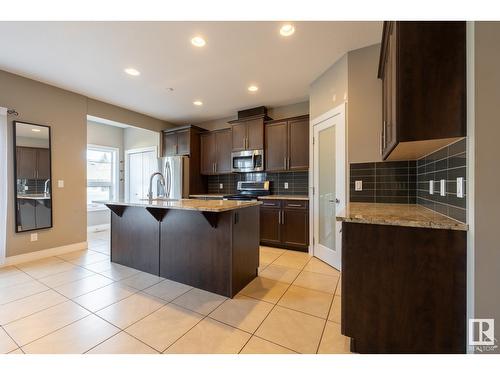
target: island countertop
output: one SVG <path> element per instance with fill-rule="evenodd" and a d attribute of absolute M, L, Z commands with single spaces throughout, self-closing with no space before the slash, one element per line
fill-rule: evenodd
<path fill-rule="evenodd" d="M 96 203 L 102 203 L 106 205 L 115 205 L 139 207 L 150 208 L 160 208 L 182 210 L 200 211 L 207 212 L 222 212 L 240 209 L 253 206 L 258 206 L 262 202 L 254 201 L 215 200 L 196 199 L 166 200 L 125 200 L 121 199 L 116 201 L 100 201 Z"/>
<path fill-rule="evenodd" d="M 374 224 L 416 227 L 457 230 L 463 231 L 467 231 L 468 225 L 423 207 L 415 204 L 394 204 L 372 203 L 362 203 L 352 202 L 347 205 L 346 209 L 337 216 L 337 221 L 357 223 Z"/>

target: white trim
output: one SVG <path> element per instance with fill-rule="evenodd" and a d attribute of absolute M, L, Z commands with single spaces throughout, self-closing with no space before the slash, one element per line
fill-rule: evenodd
<path fill-rule="evenodd" d="M 95 144 L 87 144 L 87 149 L 106 150 L 114 152 L 113 157 L 113 163 L 115 164 L 113 174 L 114 191 L 113 192 L 114 196 L 114 200 L 118 200 L 120 197 L 120 148 L 110 146 L 106 146 Z M 87 211 L 95 211 L 100 209 L 104 209 L 104 207 L 93 207 L 89 208 L 87 205 Z"/>
<path fill-rule="evenodd" d="M 0 107 L 0 115 L 5 115 L 6 117 L 7 113 L 7 108 Z"/>
<path fill-rule="evenodd" d="M 87 232 L 90 233 L 100 232 L 105 231 L 110 229 L 110 224 L 108 223 L 106 224 L 96 225 L 87 227 Z"/>
<path fill-rule="evenodd" d="M 12 265 L 28 262 L 45 258 L 59 255 L 76 251 L 87 249 L 88 245 L 86 241 L 85 242 L 75 243 L 58 247 L 52 248 L 47 249 L 9 257 L 5 258 L 5 262 L 0 265 L 0 268 Z"/>
<path fill-rule="evenodd" d="M 346 102 L 344 102 L 339 105 L 318 116 L 311 121 L 312 126 L 318 125 L 320 123 L 324 121 L 341 113 L 345 113 L 345 106 Z"/>
<path fill-rule="evenodd" d="M 98 117 L 90 115 L 87 115 L 87 120 L 95 123 L 107 125 L 126 129 L 131 127 L 133 126 L 123 123 Z"/>
<path fill-rule="evenodd" d="M 125 172 L 124 183 L 124 198 L 128 200 L 129 192 L 129 188 L 128 184 L 129 180 L 129 155 L 135 153 L 139 153 L 153 151 L 155 152 L 158 157 L 158 146 L 148 146 L 146 147 L 145 147 L 130 149 L 125 150 L 124 155 L 124 168 Z"/>
<path fill-rule="evenodd" d="M 7 108 L 0 107 L 0 133 L 1 137 L 0 144 L 0 148 L 1 152 L 0 157 L 0 181 L 2 181 L 0 188 L 0 264 L 3 262 L 6 256 L 7 230 L 7 222 L 8 190 L 8 136 Z"/>

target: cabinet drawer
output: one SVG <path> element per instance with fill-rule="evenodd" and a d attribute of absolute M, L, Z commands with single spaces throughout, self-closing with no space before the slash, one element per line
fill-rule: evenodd
<path fill-rule="evenodd" d="M 307 209 L 308 207 L 308 201 L 304 200 L 284 200 L 284 208 L 295 209 Z"/>
<path fill-rule="evenodd" d="M 266 207 L 266 208 L 270 207 L 275 208 L 281 208 L 281 200 L 262 200 L 263 203 L 262 203 L 261 207 Z"/>

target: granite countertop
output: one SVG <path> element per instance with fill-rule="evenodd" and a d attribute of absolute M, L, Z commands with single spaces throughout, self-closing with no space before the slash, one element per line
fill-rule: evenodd
<path fill-rule="evenodd" d="M 173 200 L 169 201 L 165 200 L 133 200 L 103 201 L 95 202 L 98 203 L 103 203 L 107 205 L 117 205 L 138 207 L 151 208 L 159 208 L 198 211 L 209 212 L 222 212 L 260 205 L 262 202 L 254 201 L 241 201 L 219 200 L 187 199 L 182 199 L 180 200 Z"/>
<path fill-rule="evenodd" d="M 189 197 L 192 198 L 218 198 L 222 199 L 225 194 L 221 193 L 207 193 L 203 194 L 190 194 Z"/>
<path fill-rule="evenodd" d="M 411 204 L 394 204 L 372 203 L 358 203 L 352 202 L 347 205 L 346 209 L 337 216 L 337 221 L 342 221 L 346 222 L 388 225 L 444 229 L 467 231 L 469 227 L 465 224 L 423 207 L 419 205 Z"/>
<path fill-rule="evenodd" d="M 273 195 L 263 196 L 259 196 L 258 198 L 262 200 L 309 200 L 309 197 L 306 195 L 287 195 L 271 194 Z"/>
<path fill-rule="evenodd" d="M 21 195 L 17 195 L 17 198 L 19 199 L 23 199 L 40 200 L 50 200 L 51 198 L 51 196 L 50 195 L 38 194 L 23 194 Z"/>

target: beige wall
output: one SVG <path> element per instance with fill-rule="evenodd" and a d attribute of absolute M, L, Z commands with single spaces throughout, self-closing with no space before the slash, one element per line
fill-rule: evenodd
<path fill-rule="evenodd" d="M 154 146 L 159 147 L 160 141 L 160 134 L 157 132 L 150 131 L 142 129 L 132 128 L 126 128 L 123 133 L 124 137 L 124 149 L 127 150 L 146 147 Z"/>
<path fill-rule="evenodd" d="M 348 91 L 348 56 L 346 54 L 336 62 L 312 83 L 310 87 L 309 103 L 311 120 L 344 102 L 347 101 Z"/>
<path fill-rule="evenodd" d="M 382 88 L 381 81 L 377 77 L 378 66 L 379 62 L 380 44 L 376 44 L 371 46 L 348 52 L 348 102 L 347 109 L 348 127 L 347 131 L 348 135 L 348 159 L 349 163 L 382 161 L 380 150 L 380 136 L 382 125 Z"/>
<path fill-rule="evenodd" d="M 500 52 L 498 45 L 500 38 L 500 22 L 475 22 L 474 28 L 475 58 L 474 65 L 475 83 L 474 100 L 475 104 L 474 133 L 474 171 L 475 175 L 474 184 L 475 193 L 474 227 L 474 317 L 479 318 L 494 318 L 496 322 L 496 338 L 500 341 L 500 298 L 498 294 L 498 287 L 500 283 L 500 248 L 498 236 L 499 223 L 500 201 L 497 194 L 500 190 L 500 176 L 498 164 L 498 143 L 500 139 L 500 128 L 498 124 L 498 105 L 500 101 Z M 495 353 L 500 353 L 498 347 Z"/>

